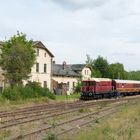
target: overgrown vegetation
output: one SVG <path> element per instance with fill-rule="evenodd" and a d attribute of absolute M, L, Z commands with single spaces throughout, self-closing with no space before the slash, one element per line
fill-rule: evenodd
<path fill-rule="evenodd" d="M 3 73 L 5 80 L 6 81 L 4 81 L 7 86 L 4 89 L 0 97 L 0 101 L 2 102 L 5 100 L 3 99 L 14 101 L 24 100 L 31 99 L 37 99 L 43 97 L 47 97 L 51 99 L 55 99 L 55 95 L 48 90 L 48 88 L 43 88 L 36 82 L 30 82 L 25 86 L 23 86 L 22 82 L 23 80 L 27 80 L 29 77 L 30 72 L 31 74 L 31 69 L 35 62 L 36 58 L 35 49 L 34 51 L 33 45 L 33 41 L 31 40 L 27 40 L 26 35 L 22 33 L 17 32 L 17 34 L 13 36 L 8 40 L 4 41 L 2 45 L 0 57 L 1 57 L 0 61 L 0 65 L 4 72 Z"/>
<path fill-rule="evenodd" d="M 55 95 L 48 90 L 48 88 L 43 88 L 36 82 L 29 82 L 26 86 L 20 85 L 18 85 L 13 87 L 9 87 L 5 88 L 3 92 L 2 93 L 2 97 L 9 100 L 15 101 L 20 100 L 24 100 L 32 98 L 36 98 L 47 97 L 51 99 L 55 99 Z"/>

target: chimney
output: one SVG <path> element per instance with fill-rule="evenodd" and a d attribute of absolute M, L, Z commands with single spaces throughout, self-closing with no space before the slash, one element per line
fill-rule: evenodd
<path fill-rule="evenodd" d="M 64 61 L 62 65 L 64 70 L 65 68 L 66 70 L 66 62 Z"/>

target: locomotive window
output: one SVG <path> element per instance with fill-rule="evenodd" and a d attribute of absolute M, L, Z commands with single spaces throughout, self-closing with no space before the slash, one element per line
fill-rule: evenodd
<path fill-rule="evenodd" d="M 140 84 L 134 84 L 135 89 L 136 88 L 139 88 L 140 86 Z"/>
<path fill-rule="evenodd" d="M 87 86 L 90 86 L 90 81 L 88 81 L 87 84 Z"/>
<path fill-rule="evenodd" d="M 90 86 L 94 86 L 95 85 L 94 81 L 91 81 L 90 84 Z"/>
<path fill-rule="evenodd" d="M 84 81 L 83 83 L 82 81 L 82 86 L 94 86 L 95 84 L 95 82 L 93 81 Z"/>

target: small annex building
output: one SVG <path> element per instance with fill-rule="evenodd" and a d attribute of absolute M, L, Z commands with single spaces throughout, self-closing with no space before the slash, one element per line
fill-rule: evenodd
<path fill-rule="evenodd" d="M 54 93 L 57 94 L 61 95 L 62 94 L 70 94 L 74 92 L 76 84 L 78 81 L 78 80 L 82 79 L 86 77 L 86 78 L 90 78 L 91 76 L 91 68 L 89 67 L 85 64 L 71 64 L 67 65 L 66 62 L 63 62 L 63 64 L 57 64 L 53 63 L 53 70 L 52 75 L 53 73 L 52 80 L 52 85 Z"/>

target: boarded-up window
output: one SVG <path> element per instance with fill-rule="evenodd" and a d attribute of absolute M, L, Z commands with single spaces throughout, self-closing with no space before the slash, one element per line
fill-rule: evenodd
<path fill-rule="evenodd" d="M 36 72 L 39 72 L 39 63 L 36 63 Z"/>
<path fill-rule="evenodd" d="M 44 88 L 48 87 L 47 86 L 47 81 L 44 81 Z"/>
<path fill-rule="evenodd" d="M 37 56 L 39 56 L 39 49 L 37 49 Z"/>
<path fill-rule="evenodd" d="M 47 64 L 44 64 L 44 73 L 48 72 L 47 71 Z"/>

